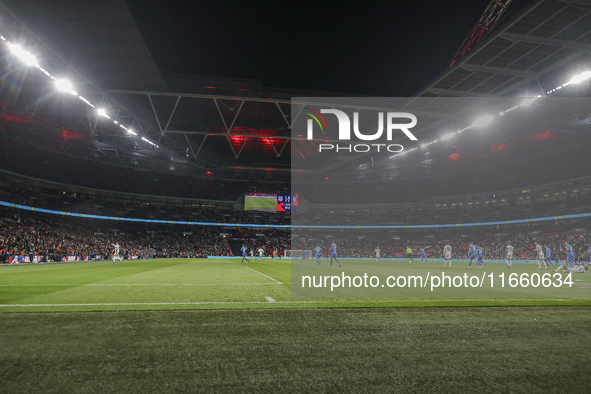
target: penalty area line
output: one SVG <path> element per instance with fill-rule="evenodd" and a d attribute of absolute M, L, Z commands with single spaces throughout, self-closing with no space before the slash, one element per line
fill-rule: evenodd
<path fill-rule="evenodd" d="M 244 267 L 250 270 L 267 278 L 270 279 L 278 284 L 282 285 L 283 283 L 271 277 L 253 269 L 249 267 Z"/>

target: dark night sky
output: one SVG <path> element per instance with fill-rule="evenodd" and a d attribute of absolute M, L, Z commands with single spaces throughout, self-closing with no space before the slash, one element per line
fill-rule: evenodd
<path fill-rule="evenodd" d="M 427 84 L 447 67 L 462 42 L 487 6 L 489 0 L 412 1 L 403 2 L 376 0 L 362 1 L 292 1 L 214 0 L 182 1 L 176 0 L 127 0 L 148 45 L 160 68 L 165 73 L 179 73 L 225 77 L 252 78 L 262 79 L 264 86 L 330 91 L 381 96 L 410 96 Z M 509 14 L 517 12 L 527 0 L 513 1 Z"/>

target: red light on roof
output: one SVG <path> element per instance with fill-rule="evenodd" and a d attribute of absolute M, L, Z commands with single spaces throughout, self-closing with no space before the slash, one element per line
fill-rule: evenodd
<path fill-rule="evenodd" d="M 448 157 L 447 157 L 449 161 L 456 161 L 462 158 L 461 157 L 459 154 L 455 153 L 453 154 L 448 155 Z"/>
<path fill-rule="evenodd" d="M 506 151 L 507 147 L 507 145 L 505 144 L 499 144 L 495 145 L 491 145 L 490 147 L 490 151 L 493 152 L 501 152 Z"/>
<path fill-rule="evenodd" d="M 2 121 L 13 123 L 28 124 L 34 124 L 34 122 L 29 119 L 24 115 L 23 116 L 7 114 L 8 113 L 2 113 L 1 118 Z"/>
<path fill-rule="evenodd" d="M 546 130 L 544 131 L 539 131 L 532 134 L 527 137 L 527 139 L 534 141 L 541 140 L 547 140 L 553 138 L 554 134 L 552 131 Z"/>
<path fill-rule="evenodd" d="M 71 132 L 63 128 L 61 130 L 61 135 L 63 139 L 71 140 L 82 139 L 83 137 L 82 135 L 77 133 Z"/>
<path fill-rule="evenodd" d="M 240 88 L 239 91 L 245 91 L 248 89 Z"/>
<path fill-rule="evenodd" d="M 330 180 L 330 177 L 326 177 L 324 178 L 326 181 Z"/>
<path fill-rule="evenodd" d="M 210 86 L 205 86 L 206 89 L 216 89 L 216 87 Z"/>
<path fill-rule="evenodd" d="M 206 170 L 206 175 L 208 175 L 208 176 L 213 174 L 210 170 Z"/>

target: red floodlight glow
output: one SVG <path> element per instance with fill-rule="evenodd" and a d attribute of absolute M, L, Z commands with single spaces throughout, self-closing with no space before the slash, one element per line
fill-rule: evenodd
<path fill-rule="evenodd" d="M 546 140 L 550 139 L 554 137 L 554 133 L 552 131 L 546 130 L 542 130 L 544 131 L 539 131 L 532 134 L 527 137 L 527 139 L 534 141 Z"/>
<path fill-rule="evenodd" d="M 454 153 L 455 154 L 451 154 L 447 157 L 449 161 L 456 161 L 461 159 L 461 155 Z"/>
<path fill-rule="evenodd" d="M 493 152 L 502 152 L 506 150 L 507 149 L 507 145 L 505 144 L 499 144 L 495 145 L 491 145 L 490 147 L 490 151 Z"/>
<path fill-rule="evenodd" d="M 0 117 L 1 120 L 6 122 L 24 124 L 34 124 L 36 123 L 29 119 L 24 115 L 22 116 L 9 114 L 7 113 L 2 113 Z"/>

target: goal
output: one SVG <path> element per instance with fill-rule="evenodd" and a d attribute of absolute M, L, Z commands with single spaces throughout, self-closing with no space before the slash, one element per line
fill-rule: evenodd
<path fill-rule="evenodd" d="M 284 257 L 287 258 L 302 259 L 304 256 L 304 252 L 307 252 L 309 258 L 312 258 L 312 250 L 285 250 L 284 253 Z"/>

